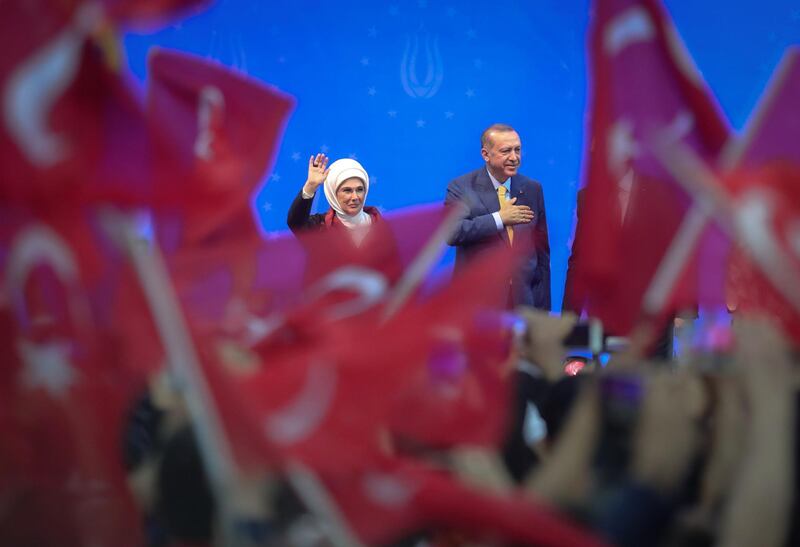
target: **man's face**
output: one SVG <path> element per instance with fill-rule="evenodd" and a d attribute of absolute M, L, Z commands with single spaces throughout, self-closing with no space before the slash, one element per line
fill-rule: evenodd
<path fill-rule="evenodd" d="M 365 187 L 363 181 L 358 178 L 354 177 L 346 180 L 341 184 L 337 190 L 336 195 L 337 201 L 344 212 L 349 215 L 354 215 L 358 213 L 363 206 L 363 202 L 365 193 Z"/>
<path fill-rule="evenodd" d="M 494 131 L 489 134 L 489 143 L 481 149 L 482 156 L 486 162 L 489 170 L 498 181 L 503 182 L 509 177 L 516 175 L 521 161 L 521 143 L 519 135 L 514 131 L 506 131 L 502 132 Z"/>

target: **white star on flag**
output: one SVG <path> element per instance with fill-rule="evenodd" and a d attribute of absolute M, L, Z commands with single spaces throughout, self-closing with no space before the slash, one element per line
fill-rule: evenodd
<path fill-rule="evenodd" d="M 24 387 L 32 390 L 40 388 L 46 391 L 55 398 L 63 399 L 71 386 L 76 383 L 76 372 L 68 360 L 69 347 L 66 342 L 51 342 L 38 345 L 23 341 L 18 342 L 19 352 L 24 363 L 21 380 Z"/>
<path fill-rule="evenodd" d="M 397 111 L 393 110 L 389 110 L 387 113 L 388 116 L 392 118 L 396 118 L 397 116 Z"/>
<path fill-rule="evenodd" d="M 291 155 L 291 159 L 296 162 L 297 161 L 299 161 L 301 156 L 299 152 L 295 152 Z"/>
<path fill-rule="evenodd" d="M 271 203 L 269 202 L 265 202 L 263 205 L 263 211 L 266 212 L 270 212 L 272 209 L 273 208 Z"/>
<path fill-rule="evenodd" d="M 416 121 L 416 125 L 418 128 L 422 128 L 425 127 L 426 123 L 425 120 L 420 119 Z"/>
<path fill-rule="evenodd" d="M 470 88 L 466 90 L 465 95 L 469 98 L 473 98 L 475 95 L 475 91 L 472 89 Z"/>
<path fill-rule="evenodd" d="M 368 57 L 362 57 L 360 61 L 360 64 L 365 67 L 369 65 L 370 61 Z"/>
<path fill-rule="evenodd" d="M 454 115 L 455 114 L 451 111 L 446 111 L 444 114 L 446 119 L 453 119 Z"/>
<path fill-rule="evenodd" d="M 280 181 L 281 177 L 278 173 L 274 173 L 270 176 L 270 180 L 272 180 L 276 182 Z"/>
<path fill-rule="evenodd" d="M 374 38 L 377 37 L 377 30 L 375 26 L 373 26 L 368 29 L 368 35 L 370 38 Z"/>
<path fill-rule="evenodd" d="M 320 151 L 324 154 L 328 154 L 328 153 L 330 149 L 329 148 L 326 144 L 322 144 L 324 145 L 320 146 Z"/>
<path fill-rule="evenodd" d="M 376 94 L 376 89 L 374 86 L 370 86 L 367 91 L 368 95 L 373 96 Z"/>

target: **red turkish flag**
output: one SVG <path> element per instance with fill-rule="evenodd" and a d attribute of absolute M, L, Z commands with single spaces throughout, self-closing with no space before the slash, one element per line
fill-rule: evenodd
<path fill-rule="evenodd" d="M 590 138 L 586 151 L 587 170 L 585 196 L 574 245 L 579 291 L 587 291 L 589 313 L 601 318 L 609 331 L 625 335 L 642 315 L 660 315 L 697 300 L 695 275 L 685 256 L 657 292 L 651 286 L 657 275 L 667 273 L 664 262 L 680 231 L 686 229 L 695 203 L 668 172 L 654 153 L 653 142 L 658 139 L 686 145 L 713 165 L 728 136 L 728 129 L 698 72 L 694 67 L 663 7 L 655 0 L 596 0 L 590 40 L 592 83 L 590 110 Z M 717 235 L 700 229 L 691 242 L 701 246 L 713 243 Z M 692 256 L 693 244 L 687 255 Z"/>
<path fill-rule="evenodd" d="M 797 289 L 800 272 L 800 190 L 800 125 L 796 122 L 800 112 L 800 48 L 794 47 L 787 51 L 752 117 L 742 138 L 730 149 L 726 159 L 731 166 L 730 185 L 732 192 L 731 208 L 739 246 L 731 259 L 729 291 L 732 306 L 744 314 L 766 314 L 780 321 L 783 328 L 794 340 L 800 342 L 800 294 Z"/>
<path fill-rule="evenodd" d="M 236 373 L 210 359 L 206 361 L 223 415 L 243 415 L 264 440 L 264 454 L 280 453 L 279 459 L 296 458 L 315 468 L 354 467 L 365 455 L 379 450 L 380 435 L 396 424 L 399 431 L 416 442 L 448 443 L 460 439 L 494 439 L 502 425 L 505 408 L 505 376 L 499 368 L 507 354 L 507 338 L 491 317 L 505 302 L 511 258 L 490 254 L 466 274 L 422 303 L 412 298 L 391 320 L 381 325 L 382 304 L 399 277 L 394 269 L 379 269 L 402 260 L 400 256 L 386 256 L 385 249 L 398 247 L 384 244 L 372 247 L 382 260 L 371 257 L 368 246 L 361 257 L 343 253 L 338 260 L 354 257 L 359 263 L 331 261 L 329 277 L 314 279 L 302 304 L 288 311 L 260 317 L 271 328 L 254 347 L 256 366 Z M 312 253 L 319 244 L 331 247 L 339 237 L 352 244 L 348 232 L 313 234 L 303 242 Z M 400 216 L 412 227 L 443 217 L 438 207 Z M 425 410 L 428 425 L 414 424 L 402 416 L 402 408 L 425 402 L 411 417 Z M 373 224 L 375 238 L 392 237 L 393 217 Z M 406 240 L 401 247 L 427 249 L 422 231 L 415 246 Z M 246 346 L 236 330 L 224 334 Z M 469 362 L 468 370 L 459 365 L 463 359 Z M 318 292 L 317 287 L 327 287 L 328 292 Z M 418 217 L 420 223 L 410 222 L 412 216 Z M 378 288 L 362 288 L 377 282 Z"/>
<path fill-rule="evenodd" d="M 182 246 L 230 240 L 256 231 L 250 205 L 251 194 L 272 163 L 287 119 L 294 103 L 291 97 L 211 61 L 180 52 L 158 49 L 149 56 L 149 76 L 146 104 L 153 137 L 159 144 L 159 168 L 172 192 L 183 196 L 184 203 L 156 218 L 159 239 L 165 252 L 170 253 Z"/>
<path fill-rule="evenodd" d="M 253 439 L 261 438 L 262 461 L 283 464 L 289 457 L 302 458 L 317 465 L 352 465 L 361 459 L 361 450 L 376 450 L 379 430 L 386 423 L 387 394 L 398 388 L 411 376 L 407 369 L 422 360 L 411 355 L 421 354 L 412 339 L 378 328 L 384 302 L 406 270 L 414 270 L 421 256 L 443 246 L 443 239 L 430 241 L 445 219 L 443 207 L 437 205 L 399 212 L 379 219 L 358 248 L 347 231 L 334 229 L 297 238 L 290 235 L 262 240 L 257 236 L 241 237 L 228 242 L 185 247 L 171 257 L 170 266 L 178 293 L 198 338 L 212 340 L 202 344 L 207 377 L 237 456 L 242 464 L 253 463 Z M 272 414 L 279 414 L 284 406 L 292 406 L 302 414 L 303 393 L 316 388 L 329 393 L 332 399 L 324 410 L 308 410 L 325 423 L 321 436 L 289 442 L 266 438 L 264 425 Z M 405 363 L 388 371 L 374 364 L 383 350 Z M 220 347 L 227 347 L 234 360 L 252 360 L 250 370 L 239 370 L 220 354 Z M 357 348 L 349 342 L 350 332 L 362 332 L 365 348 Z M 324 403 L 324 397 L 314 397 L 313 404 Z"/>
<path fill-rule="evenodd" d="M 779 163 L 736 174 L 733 186 L 735 224 L 739 235 L 737 252 L 732 255 L 730 264 L 729 291 L 737 312 L 745 315 L 764 314 L 778 321 L 788 336 L 800 343 L 800 293 L 797 282 L 800 277 L 800 194 L 800 164 Z"/>
<path fill-rule="evenodd" d="M 464 444 L 495 446 L 504 436 L 510 394 L 508 361 L 510 346 L 510 332 L 502 314 L 508 298 L 508 281 L 516 263 L 516 256 L 503 245 L 479 257 L 449 283 L 442 286 L 425 301 L 411 305 L 400 313 L 397 322 L 405 321 L 412 330 L 418 325 L 425 326 L 410 339 L 429 339 L 430 348 L 426 364 L 416 370 L 414 380 L 407 390 L 398 393 L 389 424 L 390 429 L 398 440 L 436 447 Z M 402 331 L 390 323 L 387 327 Z"/>
<path fill-rule="evenodd" d="M 315 469 L 328 470 L 357 468 L 381 450 L 380 437 L 395 389 L 402 389 L 411 376 L 411 369 L 420 362 L 419 349 L 403 335 L 392 336 L 388 331 L 364 330 L 360 333 L 393 357 L 392 363 L 383 363 L 372 347 L 358 347 L 351 342 L 355 330 L 343 321 L 326 324 L 320 340 L 293 339 L 282 351 L 258 351 L 250 367 L 237 369 L 216 359 L 203 360 L 209 382 L 235 452 L 244 465 L 252 464 L 253 450 L 260 450 L 262 463 L 283 467 L 288 461 L 297 460 Z"/>
<path fill-rule="evenodd" d="M 120 25 L 140 29 L 150 29 L 159 27 L 172 20 L 182 18 L 194 12 L 200 11 L 211 4 L 211 0 L 103 0 L 110 18 Z"/>
<path fill-rule="evenodd" d="M 218 244 L 188 247 L 167 258 L 171 276 L 181 303 L 194 328 L 204 332 L 217 331 L 239 337 L 242 341 L 258 339 L 260 326 L 269 314 L 287 310 L 298 303 L 302 297 L 306 255 L 300 243 L 290 233 L 265 239 L 254 233 Z"/>
<path fill-rule="evenodd" d="M 31 9 L 27 2 L 13 1 L 4 5 L 0 33 L 9 40 L 0 62 L 0 92 L 6 107 L 0 121 L 0 195 L 5 202 L 23 203 L 40 208 L 74 208 L 86 203 L 113 202 L 119 205 L 140 205 L 153 199 L 153 157 L 143 110 L 123 75 L 113 69 L 100 47 L 96 34 L 108 21 L 99 3 L 53 2 L 42 9 Z"/>
<path fill-rule="evenodd" d="M 483 492 L 468 487 L 443 470 L 438 470 L 420 462 L 392 457 L 381 457 L 362 469 L 334 474 L 322 474 L 321 479 L 355 534 L 365 543 L 371 545 L 384 544 L 415 532 L 432 527 L 458 531 L 473 539 L 494 539 L 515 544 L 553 546 L 573 545 L 600 546 L 605 543 L 561 517 L 552 509 L 516 494 L 502 496 Z"/>
<path fill-rule="evenodd" d="M 299 317 L 313 315 L 317 324 L 330 315 L 355 317 L 368 311 L 377 315 L 387 296 L 406 270 L 432 248 L 438 250 L 430 238 L 443 224 L 445 217 L 444 209 L 437 205 L 412 208 L 382 216 L 358 248 L 345 229 L 307 233 L 299 238 L 287 233 L 264 239 L 255 233 L 200 246 L 186 247 L 168 258 L 171 272 L 180 298 L 195 328 L 217 330 L 236 336 L 247 345 L 262 341 L 268 321 L 283 321 L 286 314 Z M 313 333 L 320 327 L 314 324 Z"/>
<path fill-rule="evenodd" d="M 43 219 L 4 207 L 5 222 L 0 238 L 3 297 L 0 301 L 1 346 L 7 358 L 0 370 L 0 390 L 4 403 L 0 418 L 6 441 L 0 447 L 0 460 L 12 483 L 2 485 L 10 503 L 0 517 L 0 543 L 7 545 L 142 545 L 141 520 L 127 490 L 120 447 L 123 417 L 134 397 L 144 386 L 144 369 L 131 370 L 127 355 L 133 344 L 148 345 L 148 340 L 128 340 L 104 319 L 106 299 L 115 293 L 114 277 L 103 270 L 111 265 L 97 257 L 101 245 L 92 242 L 96 234 L 82 216 L 69 212 Z M 128 309 L 127 314 L 136 315 L 142 310 Z"/>

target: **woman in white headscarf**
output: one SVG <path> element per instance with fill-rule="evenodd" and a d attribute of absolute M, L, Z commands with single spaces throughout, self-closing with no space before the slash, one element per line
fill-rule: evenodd
<path fill-rule="evenodd" d="M 364 205 L 369 189 L 369 177 L 362 165 L 354 159 L 341 159 L 334 162 L 328 167 L 328 158 L 323 153 L 309 158 L 308 176 L 304 186 L 291 205 L 287 217 L 287 225 L 295 233 L 305 230 L 324 230 L 342 228 L 349 230 L 358 245 L 370 226 L 381 218 L 377 208 Z M 324 185 L 324 194 L 331 208 L 326 214 L 311 214 L 313 198 L 320 185 Z"/>

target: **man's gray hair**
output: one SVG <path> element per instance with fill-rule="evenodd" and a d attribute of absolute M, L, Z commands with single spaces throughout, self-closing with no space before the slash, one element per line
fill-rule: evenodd
<path fill-rule="evenodd" d="M 481 139 L 481 146 L 484 148 L 488 148 L 490 141 L 490 134 L 494 132 L 515 132 L 515 130 L 512 126 L 505 124 L 500 123 L 496 123 L 491 125 L 482 132 Z"/>

